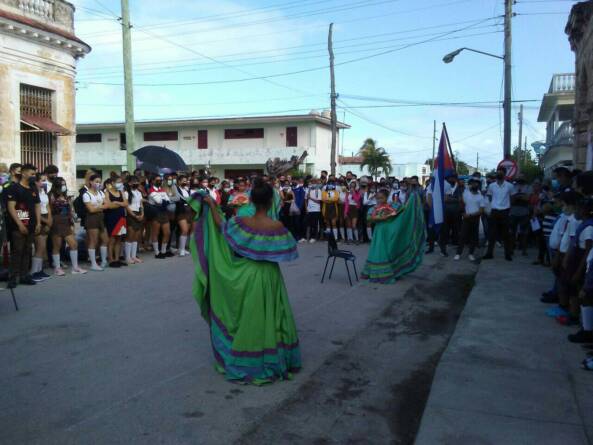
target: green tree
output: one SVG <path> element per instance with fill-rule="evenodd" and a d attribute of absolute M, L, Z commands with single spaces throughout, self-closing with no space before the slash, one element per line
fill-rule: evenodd
<path fill-rule="evenodd" d="M 517 163 L 519 172 L 525 176 L 525 178 L 528 182 L 532 182 L 535 179 L 543 177 L 543 171 L 539 166 L 537 160 L 533 158 L 531 150 L 523 150 L 517 146 L 513 152 L 512 158 Z"/>
<path fill-rule="evenodd" d="M 377 147 L 376 141 L 368 137 L 364 142 L 359 151 L 359 155 L 364 159 L 360 165 L 362 171 L 366 165 L 370 174 L 375 180 L 382 172 L 386 177 L 391 173 L 392 167 L 390 158 L 385 149 L 381 147 Z"/>

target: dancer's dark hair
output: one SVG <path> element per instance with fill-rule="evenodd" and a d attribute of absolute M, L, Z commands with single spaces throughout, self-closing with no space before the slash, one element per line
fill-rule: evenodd
<path fill-rule="evenodd" d="M 261 178 L 259 177 L 254 179 L 252 188 L 251 193 L 251 200 L 256 207 L 257 208 L 270 208 L 273 195 L 273 188 Z"/>

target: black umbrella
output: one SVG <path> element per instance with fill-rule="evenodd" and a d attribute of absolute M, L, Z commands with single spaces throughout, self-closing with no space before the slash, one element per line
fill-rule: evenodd
<path fill-rule="evenodd" d="M 131 153 L 143 164 L 141 168 L 142 168 L 148 171 L 161 170 L 167 169 L 173 171 L 187 171 L 188 169 L 187 165 L 178 153 L 164 147 L 154 146 L 145 146 Z M 150 168 L 145 169 L 145 165 Z"/>

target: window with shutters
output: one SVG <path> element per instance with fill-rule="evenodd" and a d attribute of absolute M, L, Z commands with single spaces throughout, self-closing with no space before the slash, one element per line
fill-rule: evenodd
<path fill-rule="evenodd" d="M 198 149 L 207 149 L 208 147 L 208 130 L 198 130 Z"/>
<path fill-rule="evenodd" d="M 178 131 L 162 131 L 160 132 L 144 132 L 144 141 L 178 141 Z"/>
<path fill-rule="evenodd" d="M 250 129 L 225 129 L 224 135 L 225 139 L 260 139 L 264 138 L 264 128 L 252 128 Z"/>
<path fill-rule="evenodd" d="M 287 127 L 286 130 L 286 146 L 289 147 L 297 147 L 298 145 L 298 128 L 296 127 Z"/>
<path fill-rule="evenodd" d="M 21 164 L 29 163 L 34 165 L 41 171 L 47 166 L 53 164 L 53 156 L 56 143 L 56 139 L 55 135 L 49 132 L 32 128 L 25 123 L 21 123 Z M 20 110 L 21 116 L 32 116 L 52 119 L 52 109 L 53 91 L 46 89 L 24 84 L 20 84 Z"/>

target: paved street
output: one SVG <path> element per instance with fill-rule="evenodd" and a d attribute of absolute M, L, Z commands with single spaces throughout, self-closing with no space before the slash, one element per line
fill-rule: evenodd
<path fill-rule="evenodd" d="M 349 288 L 343 264 L 337 264 L 333 280 L 323 285 L 319 283 L 325 256 L 325 244 L 300 247 L 301 259 L 283 268 L 301 339 L 304 369 L 293 381 L 262 387 L 232 385 L 214 372 L 207 328 L 190 293 L 192 274 L 191 258 L 152 261 L 131 268 L 53 280 L 33 288 L 17 288 L 21 311 L 15 314 L 7 292 L 0 293 L 0 352 L 3 362 L 0 373 L 3 390 L 0 394 L 0 443 L 78 444 L 83 443 L 137 443 L 214 444 L 238 442 L 247 443 L 410 443 L 413 439 L 429 389 L 432 373 L 450 336 L 472 282 L 476 267 L 467 262 L 454 263 L 435 256 L 428 258 L 419 270 L 394 286 L 375 286 L 365 283 Z M 366 246 L 352 248 L 359 256 L 359 269 L 365 260 Z"/>

